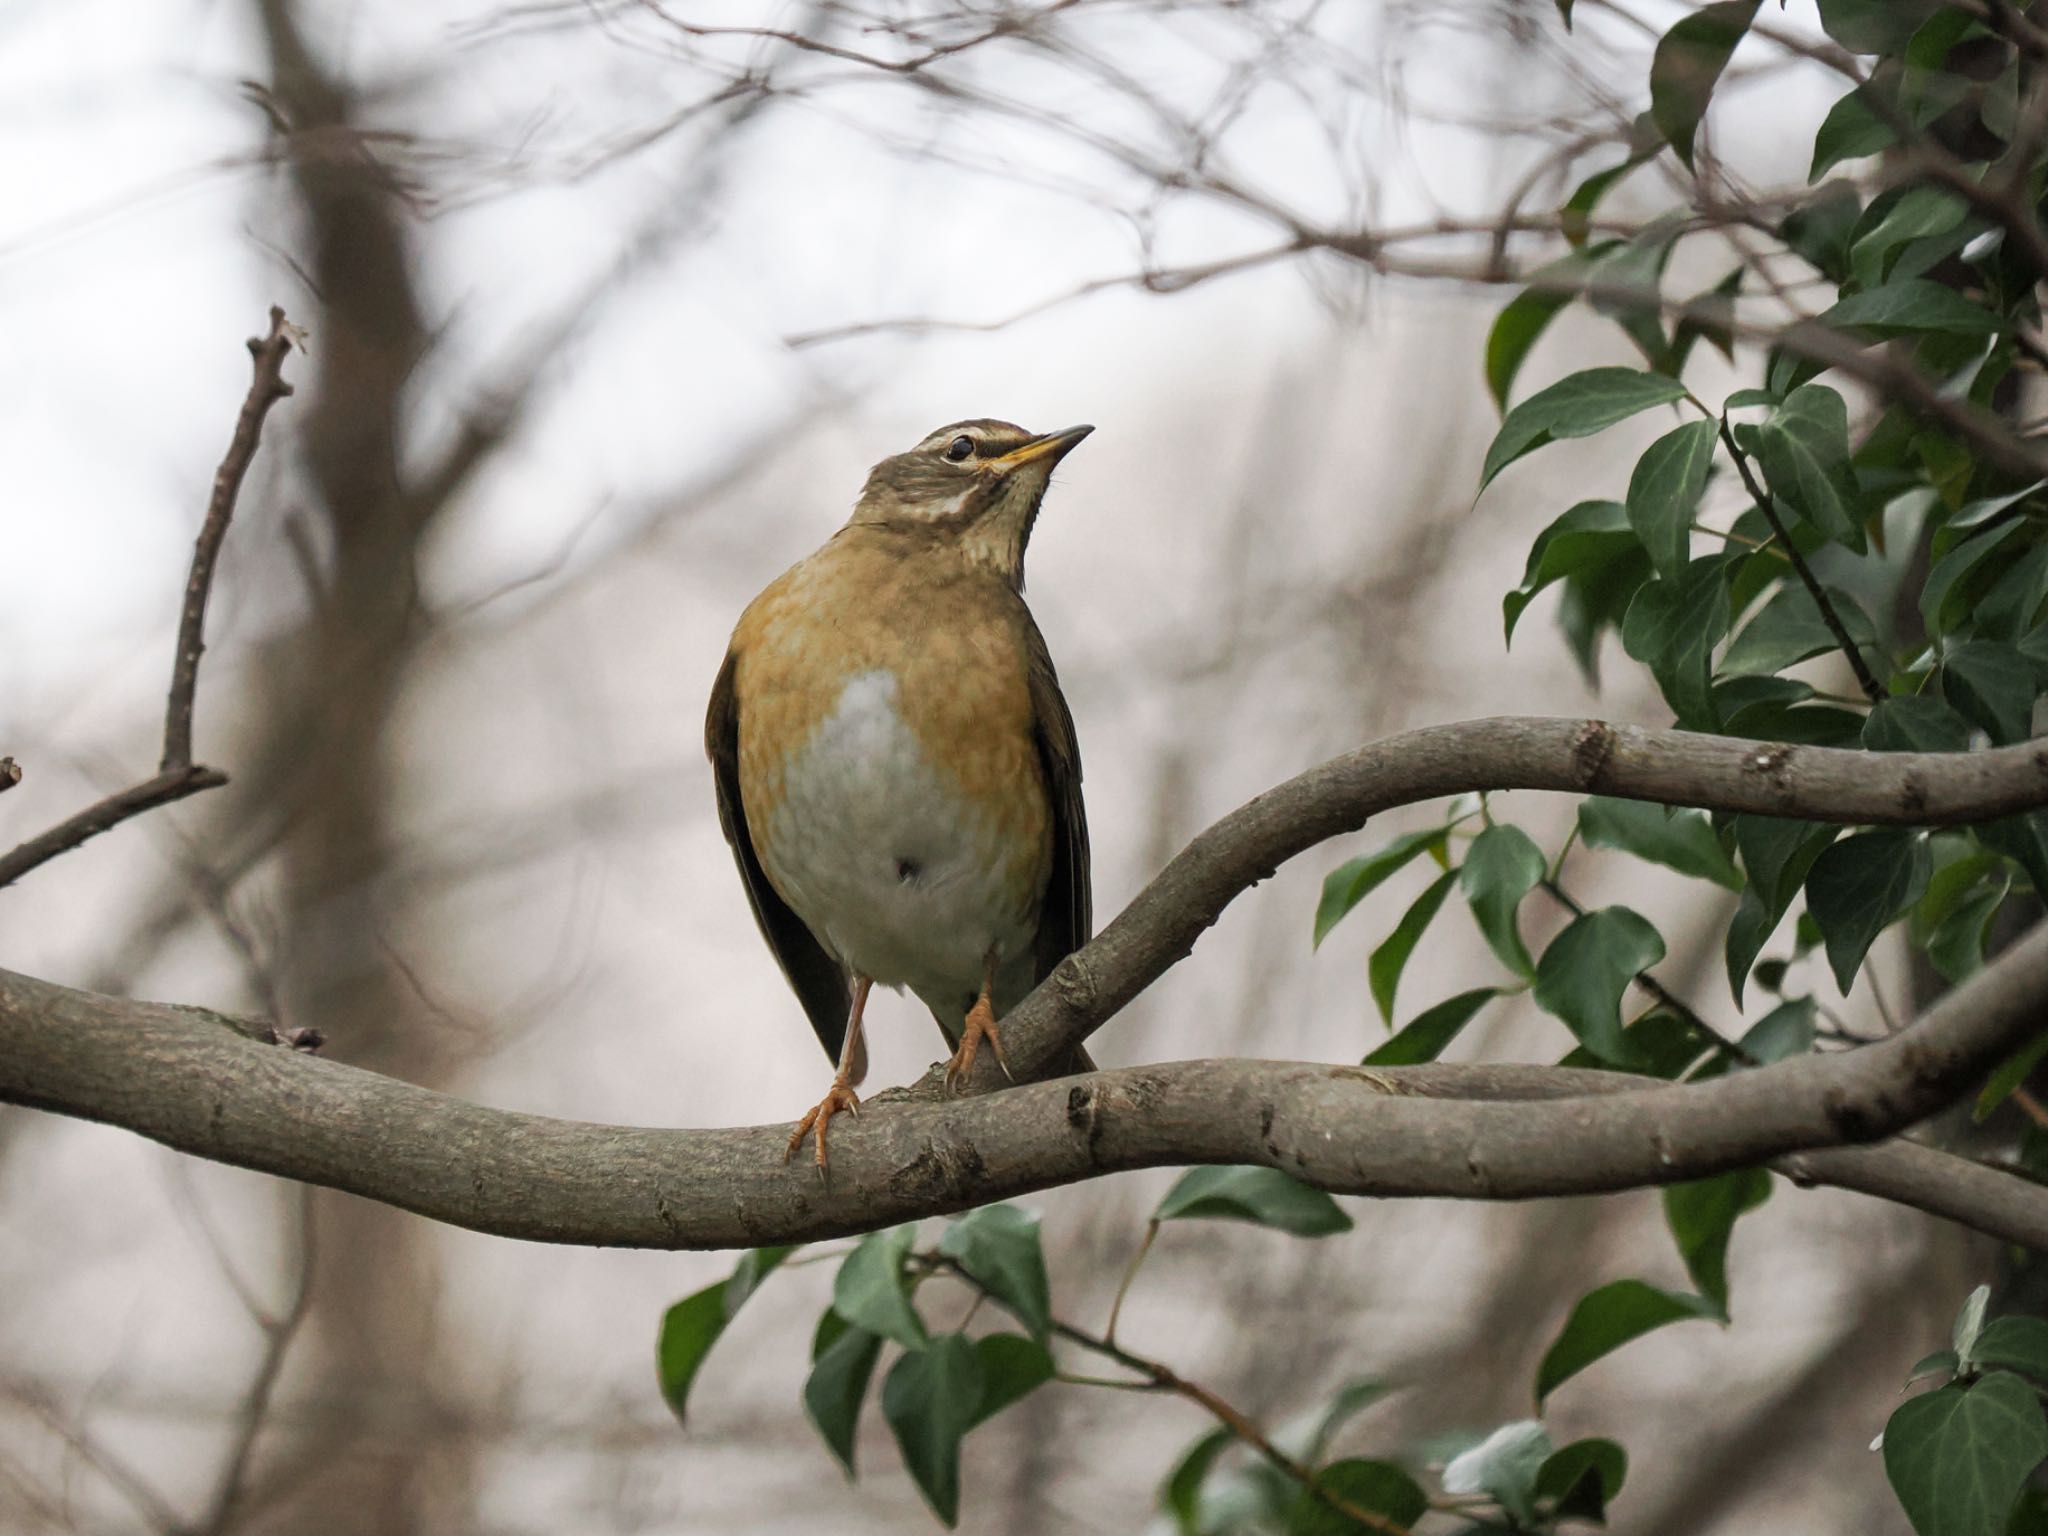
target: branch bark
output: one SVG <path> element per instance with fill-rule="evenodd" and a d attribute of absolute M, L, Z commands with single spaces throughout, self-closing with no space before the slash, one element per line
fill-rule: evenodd
<path fill-rule="evenodd" d="M 492 1109 L 273 1045 L 274 1030 L 201 1010 L 115 999 L 0 971 L 0 1100 L 108 1121 L 196 1155 L 340 1189 L 479 1231 L 540 1241 L 671 1248 L 722 1248 L 842 1236 L 1126 1169 L 1192 1163 L 1268 1164 L 1338 1194 L 1511 1199 L 1594 1193 L 1672 1182 L 1802 1154 L 1784 1170 L 1804 1182 L 1838 1182 L 1949 1212 L 2015 1242 L 2048 1247 L 2048 1190 L 2008 1177 L 1980 1210 L 1967 1197 L 1995 1174 L 1921 1148 L 1847 1146 L 1889 1136 L 1951 1102 L 2039 1027 L 2041 997 L 2048 994 L 2048 926 L 2043 926 L 1897 1036 L 1855 1051 L 1809 1056 L 1696 1084 L 1597 1088 L 1550 1068 L 1436 1066 L 1396 1069 L 1241 1061 L 1201 1061 L 1110 1071 L 941 1104 L 878 1101 L 838 1139 L 829 1182 L 779 1160 L 785 1129 L 661 1130 L 579 1123 Z"/>

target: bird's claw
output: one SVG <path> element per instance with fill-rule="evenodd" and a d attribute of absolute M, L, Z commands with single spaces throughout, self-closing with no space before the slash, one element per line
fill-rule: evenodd
<path fill-rule="evenodd" d="M 785 1165 L 815 1126 L 815 1165 L 822 1176 L 827 1167 L 826 1135 L 830 1117 L 843 1110 L 858 1119 L 859 1099 L 850 1083 L 842 1079 L 835 1079 L 824 1098 L 803 1116 L 792 1131 L 785 1149 L 783 1160 Z"/>
<path fill-rule="evenodd" d="M 966 1015 L 960 1043 L 946 1067 L 945 1084 L 948 1094 L 957 1093 L 969 1080 L 980 1043 L 985 1038 L 1006 1078 L 1015 1082 L 986 993 Z"/>

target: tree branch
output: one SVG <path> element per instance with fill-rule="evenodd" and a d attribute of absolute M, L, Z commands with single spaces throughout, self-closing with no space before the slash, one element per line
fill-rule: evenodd
<path fill-rule="evenodd" d="M 1434 1066 L 1398 1069 L 1237 1061 L 1191 1062 L 1105 1072 L 946 1103 L 878 1102 L 838 1135 L 829 1182 L 780 1161 L 785 1129 L 657 1130 L 580 1123 L 497 1110 L 271 1045 L 271 1029 L 202 1010 L 114 999 L 0 971 L 0 1100 L 107 1121 L 200 1156 L 337 1188 L 480 1231 L 541 1241 L 672 1248 L 721 1248 L 842 1236 L 1126 1169 L 1193 1163 L 1268 1164 L 1338 1194 L 1505 1199 L 1596 1193 L 1673 1182 L 1806 1153 L 1786 1170 L 1806 1182 L 1835 1182 L 1948 1210 L 2011 1241 L 2048 1247 L 2048 1191 L 2014 1177 L 1984 1210 L 1967 1209 L 1966 1192 L 1992 1174 L 1899 1146 L 1847 1151 L 1845 1144 L 1884 1138 L 1949 1104 L 2039 1027 L 2040 999 L 2048 993 L 2048 926 L 2042 926 L 1897 1036 L 1859 1050 L 1807 1056 L 1694 1084 L 1589 1088 L 1548 1068 Z M 1964 1193 L 1932 1188 L 1950 1178 Z"/>
<path fill-rule="evenodd" d="M 0 856 L 0 888 L 9 885 L 43 863 L 138 814 L 228 782 L 226 774 L 192 762 L 192 721 L 206 609 L 217 561 L 243 480 L 258 448 L 262 423 L 271 405 L 293 392 L 282 377 L 282 365 L 301 334 L 274 305 L 268 335 L 246 342 L 253 361 L 253 375 L 227 451 L 218 468 L 188 575 L 169 689 L 160 769 L 154 776 L 108 796 Z M 9 758 L 0 769 L 0 790 L 12 785 L 6 771 L 14 766 Z"/>

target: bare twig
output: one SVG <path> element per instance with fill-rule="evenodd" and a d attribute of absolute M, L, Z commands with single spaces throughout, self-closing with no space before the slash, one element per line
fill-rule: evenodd
<path fill-rule="evenodd" d="M 199 664 L 204 648 L 204 619 L 215 569 L 242 482 L 258 448 L 263 421 L 271 406 L 294 391 L 282 376 L 283 365 L 299 335 L 279 306 L 271 307 L 269 334 L 246 342 L 253 361 L 253 377 L 239 413 L 228 449 L 215 474 L 207 511 L 195 543 L 180 620 L 172 679 L 168 696 L 160 772 L 167 774 L 192 767 L 193 712 Z"/>
<path fill-rule="evenodd" d="M 269 334 L 248 341 L 254 372 L 226 455 L 218 469 L 189 572 L 167 705 L 163 750 L 157 774 L 103 798 L 0 857 L 0 887 L 5 887 L 49 860 L 138 814 L 228 782 L 225 773 L 192 762 L 192 719 L 205 612 L 218 554 L 233 512 L 237 493 L 258 445 L 263 418 L 272 404 L 293 391 L 281 375 L 282 364 L 300 335 L 278 307 L 271 308 Z"/>

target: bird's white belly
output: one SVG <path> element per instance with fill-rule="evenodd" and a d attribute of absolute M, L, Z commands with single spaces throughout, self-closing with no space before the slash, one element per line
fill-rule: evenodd
<path fill-rule="evenodd" d="M 898 680 L 892 672 L 874 669 L 849 679 L 832 714 L 785 766 L 782 788 L 762 851 L 771 874 L 798 916 L 855 970 L 888 987 L 908 987 L 938 1011 L 956 1016 L 980 989 L 987 956 L 1010 961 L 1029 953 L 1035 893 L 1021 901 L 1003 886 L 1008 861 L 987 819 L 936 770 L 897 708 Z"/>

